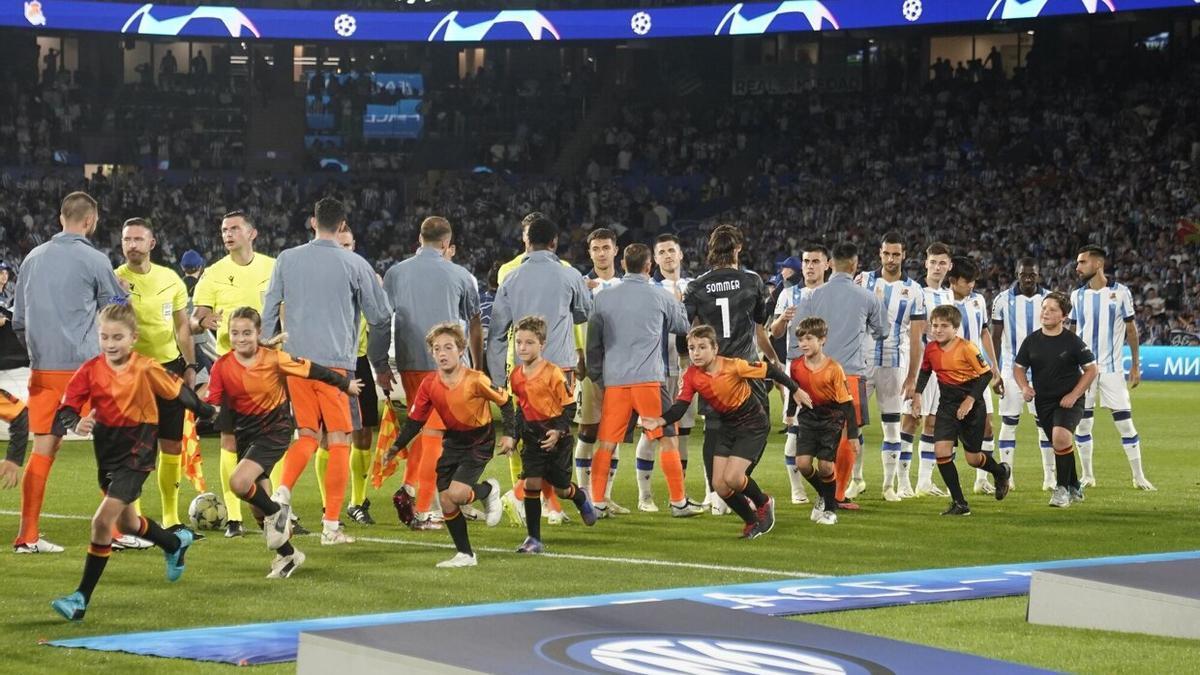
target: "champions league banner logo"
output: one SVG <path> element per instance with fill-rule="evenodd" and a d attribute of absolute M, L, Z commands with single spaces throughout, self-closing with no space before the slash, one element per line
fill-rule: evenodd
<path fill-rule="evenodd" d="M 226 7 L 200 6 L 185 14 L 162 20 L 155 18 L 151 13 L 154 9 L 154 4 L 145 4 L 133 13 L 121 28 L 121 33 L 129 33 L 132 25 L 134 33 L 142 35 L 179 36 L 193 20 L 215 19 L 223 24 L 230 37 L 238 38 L 242 36 L 242 30 L 246 29 L 256 38 L 262 37 L 255 25 L 238 8 Z"/>
<path fill-rule="evenodd" d="M 823 25 L 833 30 L 840 30 L 837 20 L 827 7 L 817 0 L 788 0 L 780 4 L 774 9 L 748 19 L 744 13 L 745 7 L 744 3 L 739 3 L 728 10 L 715 30 L 713 35 L 757 35 L 769 32 L 773 25 L 779 17 L 791 14 L 798 14 L 803 16 L 813 31 L 821 31 Z"/>
<path fill-rule="evenodd" d="M 492 11 L 402 12 L 239 8 L 235 6 L 186 6 L 71 0 L 11 0 L 0 4 L 0 25 L 34 30 L 89 31 L 159 36 L 332 41 L 467 43 L 642 39 L 717 36 L 745 36 L 795 32 L 840 31 L 894 26 L 1014 20 L 1067 15 L 1100 15 L 1138 10 L 1196 6 L 1200 0 L 789 0 L 766 2 L 742 2 L 646 9 L 635 7 L 576 10 L 510 10 L 500 1 Z"/>
<path fill-rule="evenodd" d="M 559 32 L 551 22 L 540 12 L 532 10 L 507 10 L 496 13 L 493 18 L 465 25 L 459 22 L 460 13 L 456 11 L 449 12 L 437 24 L 429 34 L 427 41 L 460 42 L 479 42 L 488 39 L 489 35 L 496 26 L 504 24 L 517 24 L 523 29 L 523 33 L 514 39 L 542 40 L 547 33 L 555 40 L 561 40 Z"/>
<path fill-rule="evenodd" d="M 1050 0 L 996 0 L 987 16 L 987 20 L 1002 20 L 1034 18 L 1040 16 Z M 1096 14 L 1101 1 L 1110 13 L 1115 13 L 1117 9 L 1111 0 L 1072 0 L 1070 1 L 1080 3 L 1086 14 Z M 999 15 L 996 10 L 1000 10 Z"/>

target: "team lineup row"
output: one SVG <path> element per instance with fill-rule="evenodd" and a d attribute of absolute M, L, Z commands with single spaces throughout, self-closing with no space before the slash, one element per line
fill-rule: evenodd
<path fill-rule="evenodd" d="M 875 391 L 883 422 L 884 499 L 914 495 L 908 475 L 913 429 L 925 417 L 916 492 L 935 493 L 930 478 L 935 462 L 953 499 L 946 514 L 969 514 L 952 461 L 956 442 L 982 474 L 975 484 L 1002 499 L 1012 485 L 1011 454 L 1022 402 L 1031 401 L 1056 468 L 1054 506 L 1078 501 L 1091 477 L 1090 414 L 1096 399 L 1114 410 L 1138 488 L 1153 489 L 1143 475 L 1118 353 L 1133 314 L 1127 289 L 1103 278 L 1103 250 L 1081 251 L 1078 270 L 1085 284 L 1070 297 L 1037 288 L 1036 263 L 1022 261 L 1018 282 L 992 305 L 1003 361 L 998 361 L 970 263 L 936 243 L 928 249 L 926 287 L 899 277 L 904 244 L 889 234 L 880 248 L 882 268 L 856 278 L 857 250 L 851 245 L 805 250 L 803 263 L 790 259 L 774 303 L 760 275 L 740 268 L 741 233 L 732 226 L 718 226 L 709 237 L 708 272 L 693 280 L 682 278 L 679 241 L 666 234 L 651 248 L 635 243 L 623 249 L 624 276 L 616 276 L 616 234 L 597 228 L 588 239 L 594 270 L 585 277 L 554 255 L 559 231 L 536 212 L 522 222 L 526 250 L 502 269 L 485 347 L 477 286 L 469 272 L 447 260 L 453 231 L 442 217 L 425 219 L 416 255 L 390 268 L 381 281 L 353 249 L 344 206 L 330 198 L 316 203 L 313 241 L 270 258 L 254 251 L 254 224 L 239 211 L 226 215 L 220 228 L 229 255 L 206 270 L 195 286 L 190 315 L 183 282 L 170 270 L 149 262 L 154 230 L 144 219 L 128 220 L 121 235 L 127 263 L 114 272 L 87 241 L 99 218 L 94 199 L 75 192 L 62 201 L 62 233 L 29 254 L 19 275 L 13 327 L 28 345 L 32 369 L 28 410 L 17 400 L 11 407 L 36 437 L 22 480 L 22 522 L 14 550 L 25 553 L 62 551 L 40 537 L 37 524 L 47 476 L 66 429 L 94 436 L 104 500 L 95 517 L 83 579 L 76 593 L 54 602 L 66 618 L 81 619 L 117 533 L 138 535 L 165 550 L 168 579 L 178 579 L 192 535 L 176 515 L 183 409 L 215 418 L 221 437 L 222 484 L 234 534 L 240 534 L 240 500 L 249 503 L 275 553 L 269 577 L 288 577 L 305 559 L 291 544 L 290 491 L 320 446 L 324 457 L 322 545 L 352 543 L 338 521 L 348 484 L 353 483 L 350 517 L 369 523 L 365 485 L 378 406 L 360 406 L 356 396 L 402 383 L 409 402 L 408 422 L 375 471 L 379 480 L 394 471 L 395 455 L 406 447 L 405 479 L 396 499 L 403 518 L 430 526 L 434 495 L 457 550 L 441 567 L 474 566 L 462 507 L 480 500 L 489 525 L 498 523 L 503 501 L 523 512 L 529 535 L 520 551 L 540 553 L 540 493 L 554 511 L 560 496 L 573 501 L 586 525 L 622 509 L 609 497 L 619 444 L 639 421 L 639 508 L 655 510 L 648 475 L 657 453 L 667 479 L 672 516 L 688 517 L 704 510 L 683 489 L 688 433 L 699 410 L 705 417 L 704 462 L 708 499 L 742 516 L 747 539 L 765 534 L 774 526 L 774 502 L 751 478 L 770 432 L 767 378 L 788 391 L 786 448 L 794 501 L 804 500 L 803 478 L 818 491 L 813 521 L 831 525 L 862 489 L 860 444 L 869 390 Z M 490 403 L 505 412 L 499 453 L 510 455 L 515 489 L 502 497 L 497 480 L 479 481 L 495 445 Z M 165 527 L 141 516 L 135 501 L 157 460 Z M 1002 398 L 1001 462 L 991 456 L 989 381 Z M 215 330 L 218 359 L 211 366 L 199 361 L 193 338 Z M 0 477 L 10 487 L 25 453 L 14 441 Z M 1072 350 L 1033 350 L 1034 336 L 1076 340 Z M 769 336 L 787 333 L 789 363 L 780 362 Z M 1073 432 L 1083 460 L 1083 478 L 1074 478 Z M 1080 336 L 1061 331 L 1068 315 Z M 397 379 L 389 359 L 394 331 Z"/>

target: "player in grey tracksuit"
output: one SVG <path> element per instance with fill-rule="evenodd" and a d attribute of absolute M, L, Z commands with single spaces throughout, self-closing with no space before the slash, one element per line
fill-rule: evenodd
<path fill-rule="evenodd" d="M 599 443 L 592 459 L 592 499 L 602 499 L 609 479 L 608 472 L 613 450 L 624 436 L 632 413 L 647 417 L 659 417 L 672 403 L 666 399 L 665 378 L 673 344 L 672 334 L 687 334 L 689 327 L 684 305 L 664 288 L 651 284 L 649 276 L 651 262 L 649 248 L 641 244 L 630 244 L 624 251 L 625 275 L 620 283 L 597 296 L 588 327 L 587 360 L 590 377 L 605 393 L 598 439 Z M 687 499 L 682 482 L 682 467 L 678 451 L 660 448 L 661 464 L 671 489 L 672 515 L 680 517 L 699 514 L 702 508 Z M 646 433 L 656 440 L 665 434 L 674 434 L 674 428 L 668 427 Z M 598 515 L 606 513 L 607 503 L 597 502 Z"/>

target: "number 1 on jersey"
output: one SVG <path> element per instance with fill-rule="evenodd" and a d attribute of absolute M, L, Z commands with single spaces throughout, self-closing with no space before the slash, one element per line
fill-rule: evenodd
<path fill-rule="evenodd" d="M 714 303 L 720 308 L 722 327 L 722 337 L 727 339 L 731 337 L 730 315 L 730 305 L 729 298 L 717 298 Z"/>

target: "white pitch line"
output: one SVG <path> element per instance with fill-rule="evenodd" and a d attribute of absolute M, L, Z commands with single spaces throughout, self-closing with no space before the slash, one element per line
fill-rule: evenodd
<path fill-rule="evenodd" d="M 676 561 L 548 552 L 540 554 L 539 557 L 555 558 L 596 562 L 696 569 L 727 572 L 737 572 L 795 578 L 822 578 L 828 575 L 803 572 L 739 566 L 732 566 Z M 453 548 L 453 544 L 375 537 L 354 536 L 356 540 L 365 542 L 447 549 Z M 75 520 L 91 520 L 91 516 L 42 513 L 41 518 Z M 475 550 L 491 553 L 515 554 L 512 549 L 495 547 L 479 547 Z M 20 511 L 0 510 L 0 515 L 19 516 Z"/>
<path fill-rule="evenodd" d="M 92 516 L 54 514 L 48 513 L 42 513 L 39 518 L 74 520 L 91 520 Z M 0 515 L 21 516 L 21 511 L 0 510 Z"/>
<path fill-rule="evenodd" d="M 730 566 L 662 560 L 561 553 L 541 553 L 539 557 L 556 558 L 600 562 L 710 570 L 715 571 L 740 572 L 798 578 L 818 578 L 827 576 L 804 572 L 737 566 Z M 378 543 L 419 546 L 435 548 L 453 548 L 453 544 L 445 543 L 423 542 L 407 540 L 356 536 L 356 540 Z M 479 547 L 475 550 L 493 553 L 515 554 L 512 549 L 493 547 Z"/>

